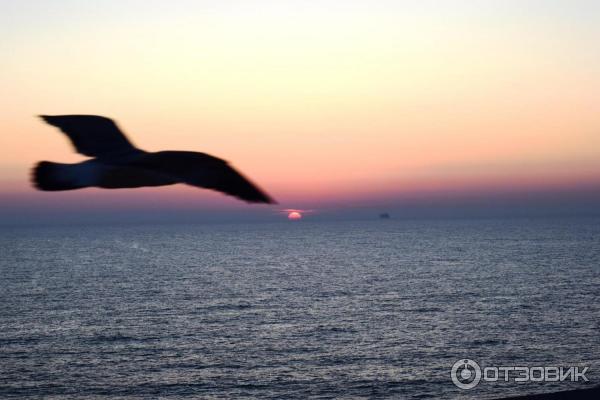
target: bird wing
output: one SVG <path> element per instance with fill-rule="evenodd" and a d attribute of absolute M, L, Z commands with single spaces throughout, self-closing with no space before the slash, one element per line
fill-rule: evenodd
<path fill-rule="evenodd" d="M 72 115 L 52 116 L 42 115 L 41 117 L 45 122 L 58 128 L 68 136 L 77 151 L 82 154 L 93 157 L 98 157 L 109 156 L 112 154 L 121 154 L 136 150 L 123 133 L 111 119 L 102 116 L 86 115 Z"/>
<path fill-rule="evenodd" d="M 211 177 L 207 179 L 205 178 L 198 180 L 194 179 L 185 182 L 195 186 L 204 187 L 218 191 L 233 196 L 250 203 L 260 203 L 273 204 L 277 203 L 273 199 L 257 186 L 225 162 L 221 167 L 211 170 Z"/>
<path fill-rule="evenodd" d="M 275 202 L 271 197 L 223 160 L 203 153 L 183 151 L 163 151 L 155 153 L 149 153 L 140 160 L 135 162 L 136 165 L 169 175 L 176 178 L 181 182 L 194 186 L 215 190 L 233 196 L 250 203 L 263 203 L 274 204 Z"/>

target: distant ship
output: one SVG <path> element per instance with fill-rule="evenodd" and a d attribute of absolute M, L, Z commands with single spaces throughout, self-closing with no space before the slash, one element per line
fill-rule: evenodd
<path fill-rule="evenodd" d="M 384 213 L 379 214 L 379 218 L 382 219 L 389 219 L 391 218 L 389 213 L 386 212 Z"/>

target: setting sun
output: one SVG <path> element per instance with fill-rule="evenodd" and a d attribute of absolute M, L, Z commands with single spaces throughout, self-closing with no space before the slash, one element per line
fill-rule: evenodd
<path fill-rule="evenodd" d="M 299 220 L 302 218 L 302 214 L 296 211 L 293 211 L 288 214 L 288 219 L 291 220 Z"/>

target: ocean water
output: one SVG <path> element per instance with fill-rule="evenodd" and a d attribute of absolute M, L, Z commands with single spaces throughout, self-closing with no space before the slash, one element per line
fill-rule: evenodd
<path fill-rule="evenodd" d="M 0 398 L 255 398 L 260 399 L 359 398 L 493 398 L 511 395 L 597 386 L 600 363 L 600 219 L 506 220 L 402 220 L 150 226 L 5 227 L 0 229 Z M 588 382 L 502 383 L 483 382 L 469 391 L 456 388 L 450 378 L 451 365 L 465 357 L 487 366 L 588 366 Z"/>

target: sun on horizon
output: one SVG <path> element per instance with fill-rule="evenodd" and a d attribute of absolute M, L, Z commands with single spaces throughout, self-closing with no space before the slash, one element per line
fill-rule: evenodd
<path fill-rule="evenodd" d="M 301 213 L 296 211 L 292 211 L 291 213 L 290 211 L 287 217 L 289 220 L 296 221 L 302 219 L 302 215 Z"/>

